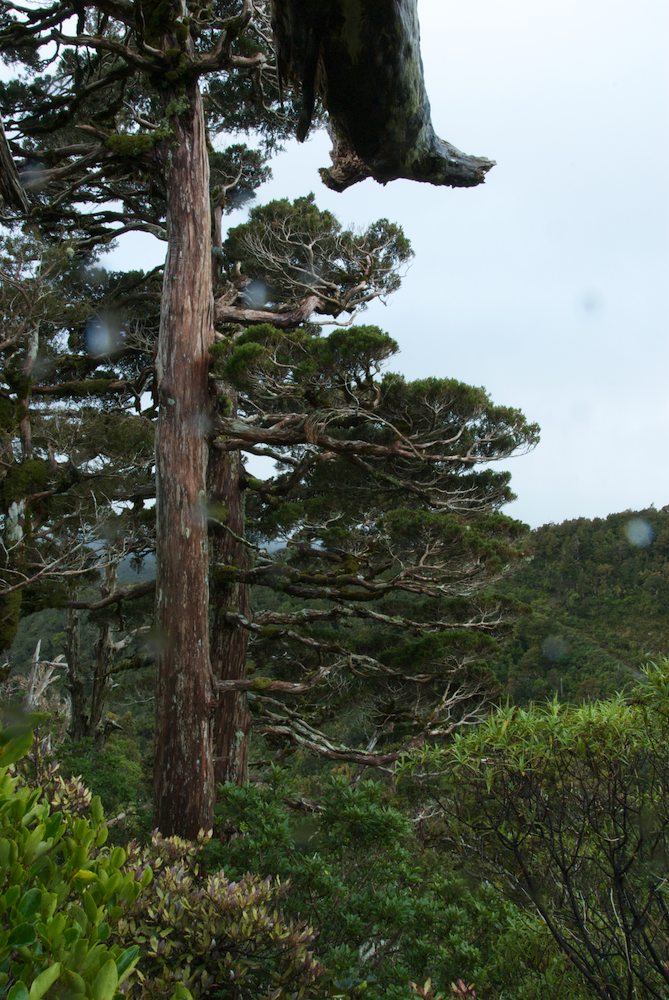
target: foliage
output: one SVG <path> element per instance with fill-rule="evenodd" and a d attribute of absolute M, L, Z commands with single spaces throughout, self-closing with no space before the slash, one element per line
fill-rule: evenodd
<path fill-rule="evenodd" d="M 528 709 L 512 707 L 496 712 L 486 723 L 455 739 L 451 749 L 418 754 L 411 767 L 425 778 L 425 790 L 438 804 L 447 841 L 499 887 L 510 886 L 512 898 L 541 915 L 558 945 L 601 999 L 667 996 L 669 932 L 666 868 L 669 851 L 669 769 L 667 764 L 669 661 L 648 668 L 646 684 L 636 687 L 628 696 L 571 708 L 554 703 Z"/>
<path fill-rule="evenodd" d="M 235 879 L 248 869 L 279 877 L 287 886 L 284 909 L 288 913 L 308 919 L 318 931 L 318 954 L 325 967 L 322 979 L 333 997 L 366 997 L 370 1000 L 406 1000 L 409 981 L 423 983 L 430 976 L 436 988 L 450 994 L 450 983 L 462 977 L 476 984 L 478 995 L 515 1000 L 561 1000 L 568 995 L 576 1000 L 582 993 L 540 922 L 522 913 L 485 883 L 464 880 L 452 867 L 449 856 L 422 847 L 398 798 L 376 781 L 361 781 L 352 785 L 344 776 L 328 780 L 314 801 L 303 800 L 285 772 L 275 771 L 268 786 L 222 786 L 218 811 L 222 840 L 207 845 L 209 864 L 222 867 Z"/>
<path fill-rule="evenodd" d="M 191 997 L 253 998 L 259 1000 L 295 1000 L 320 995 L 318 984 L 320 969 L 309 950 L 315 935 L 303 922 L 284 921 L 277 908 L 283 895 L 281 885 L 273 879 L 248 874 L 233 880 L 221 871 L 201 873 L 198 859 L 206 836 L 194 844 L 176 837 L 164 838 L 155 833 L 149 846 L 129 845 L 128 864 L 139 870 L 151 868 L 154 872 L 153 884 L 118 921 L 113 931 L 116 939 L 136 941 L 143 955 L 137 979 L 130 987 L 127 996 L 139 1000 L 186 1000 Z"/>
<path fill-rule="evenodd" d="M 375 326 L 357 326 L 325 334 L 310 326 L 287 331 L 267 323 L 253 326 L 213 348 L 215 377 L 235 390 L 235 412 L 220 416 L 220 448 L 270 456 L 276 461 L 276 474 L 262 479 L 245 476 L 245 536 L 259 547 L 253 559 L 238 546 L 237 561 L 230 555 L 211 574 L 215 585 L 252 584 L 253 625 L 228 613 L 224 625 L 248 630 L 252 660 L 264 664 L 263 678 L 252 678 L 253 706 L 260 730 L 338 759 L 347 749 L 325 745 L 334 734 L 327 722 L 352 704 L 367 707 L 365 742 L 395 753 L 408 739 L 444 736 L 479 696 L 486 658 L 505 621 L 503 602 L 484 591 L 520 554 L 525 527 L 498 512 L 510 495 L 508 474 L 475 467 L 533 446 L 539 430 L 517 410 L 494 405 L 484 390 L 437 377 L 409 383 L 397 374 L 380 375 L 384 362 L 397 351 L 394 341 Z M 302 704 L 298 725 L 289 705 L 298 693 Z M 270 590 L 284 599 L 279 608 L 268 600 Z M 362 742 L 360 729 L 352 742 Z"/>
<path fill-rule="evenodd" d="M 315 935 L 301 922 L 285 921 L 277 908 L 284 889 L 275 879 L 246 875 L 233 882 L 221 872 L 201 873 L 198 862 L 205 836 L 196 844 L 155 834 L 148 846 L 132 842 L 127 849 L 105 847 L 108 833 L 99 796 L 93 797 L 79 778 L 63 779 L 56 766 L 37 757 L 21 760 L 34 741 L 31 732 L 23 723 L 0 732 L 0 990 L 12 1000 L 38 1000 L 48 991 L 49 998 L 103 1000 L 125 997 L 182 1000 L 210 996 L 275 1000 L 297 1000 L 318 995 L 320 970 L 309 949 Z"/>
<path fill-rule="evenodd" d="M 400 228 L 384 219 L 379 220 L 362 233 L 344 229 L 331 212 L 317 209 L 313 194 L 295 200 L 281 199 L 251 209 L 249 221 L 231 229 L 223 246 L 224 258 L 231 273 L 236 266 L 246 278 L 252 300 L 262 294 L 261 302 L 288 302 L 314 294 L 320 299 L 315 311 L 336 316 L 343 311 L 350 313 L 365 305 L 369 300 L 396 290 L 400 284 L 399 268 L 406 265 L 412 256 L 410 243 Z"/>
<path fill-rule="evenodd" d="M 662 655 L 669 646 L 666 609 L 669 592 L 669 514 L 666 509 L 619 512 L 604 518 L 570 520 L 560 524 L 549 524 L 533 531 L 527 545 L 532 555 L 503 586 L 504 594 L 524 604 L 528 613 L 520 618 L 513 638 L 504 646 L 496 664 L 496 673 L 514 701 L 520 703 L 557 695 L 562 699 L 575 700 L 608 696 L 639 678 L 642 663 Z"/>
<path fill-rule="evenodd" d="M 45 788 L 32 788 L 9 765 L 20 758 L 33 740 L 30 731 L 21 726 L 3 731 L 0 741 L 0 986 L 10 1000 L 37 1000 L 48 992 L 49 998 L 68 1000 L 78 996 L 108 1000 L 120 995 L 117 988 L 132 975 L 139 955 L 139 947 L 110 940 L 111 927 L 125 907 L 132 903 L 152 876 L 149 870 L 140 880 L 124 868 L 126 855 L 122 848 L 104 849 L 107 833 L 100 800 L 87 794 L 81 783 L 53 775 Z"/>
<path fill-rule="evenodd" d="M 131 734 L 115 733 L 101 745 L 90 737 L 75 741 L 66 741 L 58 747 L 57 755 L 61 773 L 66 776 L 71 774 L 80 776 L 86 786 L 92 788 L 100 798 L 106 814 L 114 819 L 114 826 L 111 831 L 114 841 L 118 842 L 123 838 L 127 839 L 132 833 L 147 832 L 149 818 L 147 814 L 150 798 L 150 777 L 143 762 L 137 742 Z"/>

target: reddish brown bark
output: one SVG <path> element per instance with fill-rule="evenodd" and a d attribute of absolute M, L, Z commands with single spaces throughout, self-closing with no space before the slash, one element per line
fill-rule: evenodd
<path fill-rule="evenodd" d="M 241 486 L 242 465 L 239 452 L 213 451 L 210 460 L 210 494 L 212 501 L 211 551 L 212 565 L 211 658 L 214 677 L 222 681 L 244 681 L 246 674 L 246 661 L 248 642 L 248 629 L 230 624 L 224 617 L 230 611 L 248 618 L 250 614 L 248 584 L 240 581 L 221 580 L 216 573 L 216 565 L 232 565 L 242 569 L 249 568 L 248 547 L 242 540 L 244 536 L 244 501 Z M 217 783 L 230 782 L 242 785 L 248 778 L 248 737 L 251 721 L 246 692 L 240 689 L 219 693 L 215 715 L 215 778 Z"/>
<path fill-rule="evenodd" d="M 210 396 L 208 388 L 209 349 L 213 341 L 213 316 L 209 171 L 201 97 L 195 85 L 188 87 L 189 108 L 173 120 L 173 134 L 165 143 L 164 154 L 167 197 L 168 252 L 165 266 L 157 364 L 159 415 L 156 452 L 157 526 L 156 604 L 158 656 L 156 702 L 156 738 L 154 822 L 163 833 L 192 837 L 212 824 L 214 798 L 212 684 L 208 636 L 208 548 L 206 506 L 207 442 L 210 426 Z"/>

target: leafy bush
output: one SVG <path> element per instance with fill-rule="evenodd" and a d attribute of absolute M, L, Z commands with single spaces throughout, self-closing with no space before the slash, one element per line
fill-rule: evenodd
<path fill-rule="evenodd" d="M 434 799 L 443 841 L 462 852 L 480 872 L 541 918 L 559 947 L 588 984 L 589 994 L 608 1000 L 612 997 L 667 997 L 669 988 L 669 890 L 666 877 L 669 854 L 669 720 L 669 660 L 648 668 L 646 682 L 622 696 L 577 707 L 552 703 L 527 709 L 511 708 L 497 711 L 483 724 L 456 738 L 448 749 L 426 749 L 414 756 L 413 768 L 426 776 L 426 790 Z"/>
<path fill-rule="evenodd" d="M 284 912 L 307 919 L 318 931 L 318 954 L 326 969 L 322 976 L 330 997 L 363 997 L 367 1000 L 409 1000 L 410 982 L 423 983 L 430 977 L 436 990 L 452 997 L 451 982 L 475 983 L 478 996 L 510 1000 L 555 1000 L 580 996 L 566 971 L 566 964 L 539 921 L 522 913 L 489 885 L 466 881 L 452 870 L 452 856 L 423 848 L 389 790 L 377 782 L 363 781 L 352 787 L 345 779 L 330 779 L 308 812 L 283 772 L 276 770 L 268 786 L 222 787 L 218 816 L 225 841 L 212 841 L 206 849 L 211 864 L 224 867 L 228 876 L 237 877 L 249 869 L 287 881 Z"/>
<path fill-rule="evenodd" d="M 152 876 L 149 870 L 138 880 L 124 869 L 126 854 L 122 848 L 104 849 L 107 834 L 101 804 L 76 781 L 67 782 L 52 772 L 48 788 L 31 788 L 11 766 L 26 752 L 32 741 L 32 734 L 23 727 L 0 732 L 0 991 L 11 1000 L 38 1000 L 48 992 L 49 1000 L 70 1000 L 78 996 L 101 1000 L 114 1000 L 120 984 L 129 978 L 138 960 L 139 948 L 110 940 L 111 927 L 125 907 L 134 901 Z"/>
<path fill-rule="evenodd" d="M 150 829 L 150 775 L 143 766 L 138 742 L 130 736 L 123 734 L 113 734 L 102 747 L 96 745 L 92 737 L 60 744 L 57 751 L 61 774 L 81 776 L 86 786 L 92 789 L 100 798 L 107 816 L 116 817 L 122 814 L 122 821 L 115 824 L 112 832 L 115 842 L 125 841 L 140 834 L 148 836 Z"/>
<path fill-rule="evenodd" d="M 284 922 L 277 908 L 282 889 L 278 881 L 249 874 L 234 883 L 221 872 L 201 874 L 197 863 L 203 845 L 154 835 L 150 846 L 106 847 L 108 833 L 99 797 L 93 797 L 79 778 L 62 779 L 55 764 L 43 761 L 36 751 L 31 767 L 18 763 L 32 744 L 32 734 L 24 726 L 0 730 L 0 995 L 13 1000 L 70 1000 L 81 996 L 93 1000 L 191 1000 L 213 996 L 235 1000 L 296 1000 L 317 996 L 320 970 L 309 949 L 314 935 L 303 923 Z"/>
<path fill-rule="evenodd" d="M 314 934 L 306 925 L 285 922 L 277 909 L 282 887 L 273 879 L 248 874 L 233 882 L 220 871 L 204 874 L 197 863 L 205 837 L 198 844 L 154 834 L 150 846 L 130 845 L 128 862 L 139 871 L 151 866 L 155 873 L 153 884 L 117 922 L 114 932 L 119 940 L 132 939 L 140 945 L 143 954 L 138 980 L 131 984 L 127 996 L 139 1000 L 187 1000 L 192 997 L 252 998 L 256 1000 L 297 1000 L 319 996 L 317 982 L 321 970 L 309 950 Z"/>

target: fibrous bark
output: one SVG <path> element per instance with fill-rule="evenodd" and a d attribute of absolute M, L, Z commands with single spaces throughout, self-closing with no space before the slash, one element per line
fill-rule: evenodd
<path fill-rule="evenodd" d="M 297 135 L 301 142 L 306 136 L 311 123 L 316 97 L 320 96 L 328 113 L 333 143 L 332 168 L 320 170 L 325 185 L 339 192 L 369 176 L 382 183 L 401 178 L 448 186 L 473 186 L 483 182 L 494 161 L 465 154 L 436 135 L 432 123 L 421 58 L 416 0 L 273 0 L 273 23 L 281 76 L 299 85 L 302 95 L 302 110 Z"/>
<path fill-rule="evenodd" d="M 209 171 L 201 96 L 194 85 L 188 91 L 188 109 L 173 119 L 173 134 L 165 143 L 165 173 L 168 208 L 168 253 L 165 266 L 156 378 L 159 409 L 156 454 L 157 536 L 156 597 L 158 660 L 154 823 L 165 834 L 195 835 L 211 825 L 214 798 L 213 747 L 213 699 L 208 630 L 208 546 L 206 505 L 208 437 L 211 419 L 208 380 L 209 351 L 214 336 L 210 230 Z"/>
<path fill-rule="evenodd" d="M 212 567 L 233 567 L 244 573 L 249 567 L 249 551 L 245 536 L 244 499 L 241 487 L 243 468 L 239 451 L 225 452 L 214 449 L 210 457 L 209 479 L 211 525 L 210 552 Z M 211 583 L 212 594 L 210 655 L 215 682 L 242 682 L 246 677 L 248 638 L 248 629 L 230 625 L 228 618 L 231 611 L 248 621 L 250 617 L 249 598 L 249 585 L 241 579 L 222 578 L 213 568 Z M 242 784 L 247 780 L 249 735 L 251 720 L 246 691 L 233 689 L 219 692 L 214 719 L 214 767 L 216 784 L 227 782 Z"/>

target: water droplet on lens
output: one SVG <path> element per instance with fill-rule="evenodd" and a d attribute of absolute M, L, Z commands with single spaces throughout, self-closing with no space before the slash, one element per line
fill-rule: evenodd
<path fill-rule="evenodd" d="M 654 537 L 654 532 L 652 527 L 648 521 L 642 518 L 636 517 L 627 522 L 624 529 L 626 537 L 631 544 L 637 547 L 646 547 L 650 545 Z"/>

